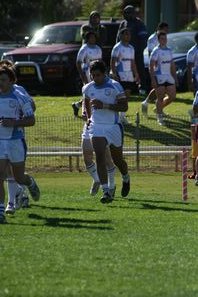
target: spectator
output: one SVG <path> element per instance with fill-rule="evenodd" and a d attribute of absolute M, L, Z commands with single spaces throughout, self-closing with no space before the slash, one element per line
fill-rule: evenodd
<path fill-rule="evenodd" d="M 164 125 L 163 117 L 164 117 L 163 111 L 164 107 L 168 105 L 175 99 L 176 95 L 176 87 L 177 81 L 175 65 L 173 60 L 172 53 L 171 49 L 167 47 L 167 36 L 165 32 L 159 32 L 158 37 L 159 45 L 152 51 L 150 61 L 150 70 L 151 82 L 152 86 L 156 91 L 157 98 L 156 105 L 157 120 L 160 125 Z"/>
<path fill-rule="evenodd" d="M 92 32 L 95 34 L 96 38 L 96 44 L 101 47 L 105 44 L 107 38 L 107 34 L 105 26 L 103 26 L 100 22 L 100 16 L 99 12 L 95 11 L 90 12 L 89 21 L 87 24 L 82 25 L 81 30 L 82 43 L 86 43 L 86 34 L 90 32 Z M 79 110 L 82 105 L 82 100 L 77 101 L 79 102 L 73 102 L 72 104 L 73 112 L 74 116 L 78 116 L 78 114 Z"/>
<path fill-rule="evenodd" d="M 95 33 L 97 38 L 96 40 L 96 44 L 102 47 L 105 43 L 107 38 L 107 34 L 105 26 L 103 26 L 100 22 L 100 16 L 99 12 L 95 11 L 92 11 L 90 14 L 89 19 L 89 23 L 87 24 L 82 25 L 81 30 L 81 32 L 82 40 L 85 41 L 85 36 L 87 32 L 93 32 Z"/>
<path fill-rule="evenodd" d="M 147 44 L 147 39 L 148 35 L 147 30 L 143 21 L 136 17 L 135 14 L 135 10 L 133 6 L 131 5 L 127 5 L 124 9 L 123 13 L 124 19 L 121 23 L 118 32 L 117 37 L 117 41 L 119 41 L 119 34 L 120 30 L 127 27 L 130 31 L 131 35 L 131 39 L 130 44 L 134 47 L 135 51 L 135 60 L 137 67 L 138 72 L 140 76 L 140 93 L 145 95 L 146 91 L 146 78 L 145 74 L 144 61 L 143 52 Z"/>
<path fill-rule="evenodd" d="M 168 31 L 168 25 L 166 22 L 163 22 L 159 23 L 156 30 L 148 39 L 147 44 L 149 58 L 153 50 L 158 44 L 158 36 L 157 36 L 159 32 L 165 32 L 167 35 Z M 147 116 L 148 112 L 148 103 L 151 102 L 155 102 L 156 98 L 156 96 L 155 89 L 152 89 L 146 98 L 142 103 L 141 108 L 142 106 L 142 113 Z"/>
<path fill-rule="evenodd" d="M 194 95 L 198 90 L 198 31 L 195 35 L 195 42 L 196 44 L 188 51 L 187 56 L 188 76 L 188 80 L 189 90 L 194 91 Z"/>

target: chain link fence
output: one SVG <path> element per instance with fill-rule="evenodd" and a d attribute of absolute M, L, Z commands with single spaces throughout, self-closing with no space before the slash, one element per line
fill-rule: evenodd
<path fill-rule="evenodd" d="M 136 115 L 128 117 L 128 124 L 124 126 L 124 147 L 125 159 L 127 160 L 130 170 L 173 170 L 181 170 L 181 152 L 183 147 L 187 147 L 190 151 L 191 140 L 190 123 L 189 117 L 179 116 L 165 117 L 165 126 L 159 126 L 155 117 L 144 117 L 138 113 Z M 71 116 L 63 117 L 37 117 L 35 126 L 26 129 L 26 136 L 28 147 L 28 154 L 26 166 L 28 170 L 41 171 L 55 171 L 76 170 L 80 171 L 85 170 L 82 158 L 81 145 L 81 135 L 84 123 L 81 118 L 74 118 Z"/>

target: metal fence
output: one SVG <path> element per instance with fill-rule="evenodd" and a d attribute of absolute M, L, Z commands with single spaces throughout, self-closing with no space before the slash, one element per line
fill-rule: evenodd
<path fill-rule="evenodd" d="M 159 126 L 155 117 L 146 118 L 138 114 L 128 117 L 129 124 L 124 126 L 124 147 L 125 157 L 131 170 L 181 170 L 180 161 L 181 150 L 185 146 L 190 150 L 191 141 L 190 128 L 190 121 L 189 117 L 179 116 L 172 116 L 165 119 L 166 126 Z M 63 117 L 37 117 L 36 126 L 26 129 L 26 135 L 28 147 L 27 169 L 37 171 L 47 171 L 76 170 L 83 171 L 84 167 L 81 150 L 81 135 L 84 122 L 79 118 L 74 118 L 71 116 Z"/>

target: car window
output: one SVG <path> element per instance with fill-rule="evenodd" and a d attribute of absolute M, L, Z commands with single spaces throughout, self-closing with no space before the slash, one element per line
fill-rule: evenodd
<path fill-rule="evenodd" d="M 76 26 L 70 25 L 71 26 L 66 25 L 68 26 L 55 26 L 44 28 L 38 31 L 30 42 L 29 45 L 50 44 L 66 44 L 68 43 L 77 44 L 81 43 L 80 28 L 80 26 L 74 25 Z"/>
<path fill-rule="evenodd" d="M 174 35 L 172 36 L 168 36 L 168 45 L 172 50 L 174 54 L 181 53 L 187 53 L 187 52 L 194 44 L 194 36 L 189 35 L 179 36 Z"/>

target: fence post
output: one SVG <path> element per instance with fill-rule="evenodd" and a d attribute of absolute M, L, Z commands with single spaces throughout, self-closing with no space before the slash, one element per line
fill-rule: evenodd
<path fill-rule="evenodd" d="M 139 171 L 140 169 L 140 125 L 139 127 L 140 123 L 140 117 L 139 112 L 136 112 L 136 121 L 135 119 L 136 127 L 136 134 L 135 132 L 136 138 L 136 170 Z"/>

